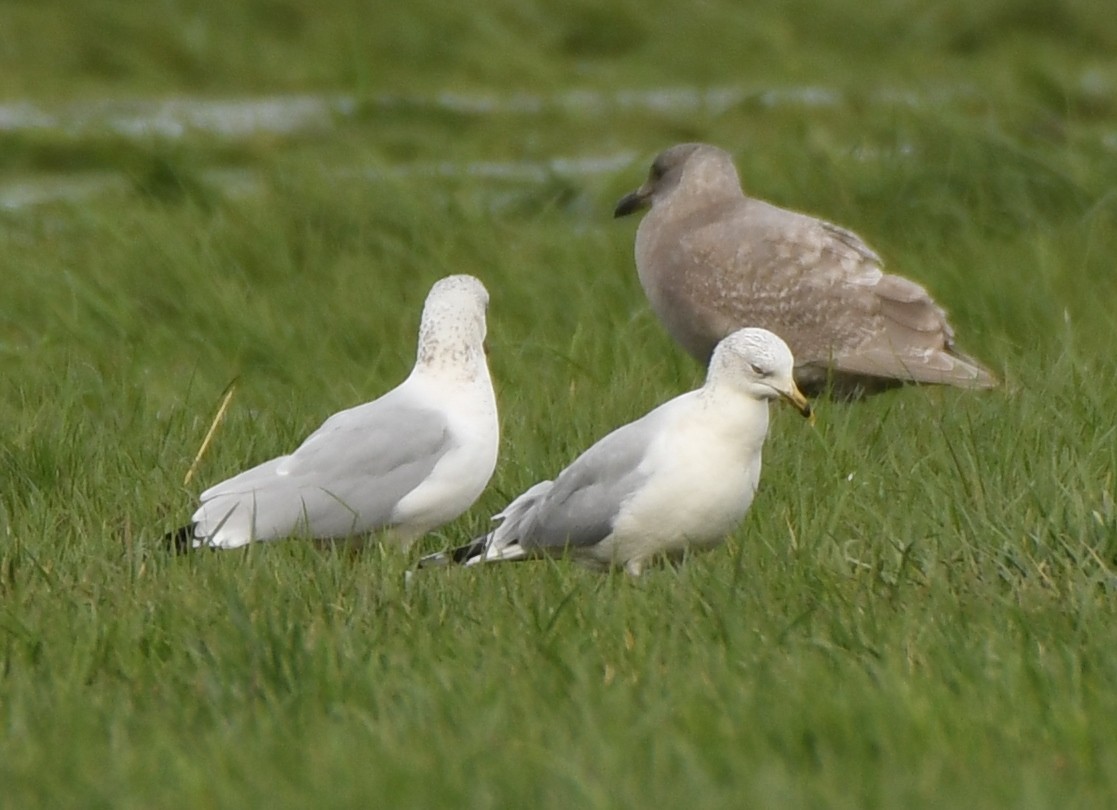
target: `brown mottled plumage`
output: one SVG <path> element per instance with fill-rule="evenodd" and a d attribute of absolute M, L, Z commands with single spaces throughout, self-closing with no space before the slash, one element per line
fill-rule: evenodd
<path fill-rule="evenodd" d="M 662 152 L 655 160 L 645 184 L 619 201 L 614 215 L 619 217 L 650 206 L 638 229 L 635 248 L 637 270 L 652 307 L 674 339 L 701 362 L 706 362 L 718 341 L 738 328 L 751 326 L 769 329 L 785 339 L 796 359 L 795 380 L 804 390 L 817 393 L 828 387 L 839 397 L 855 397 L 907 382 L 945 384 L 969 388 L 993 388 L 998 380 L 981 364 L 957 351 L 946 315 L 922 286 L 899 276 L 884 274 L 880 257 L 854 233 L 827 222 L 745 196 L 729 153 L 705 144 L 681 144 Z"/>

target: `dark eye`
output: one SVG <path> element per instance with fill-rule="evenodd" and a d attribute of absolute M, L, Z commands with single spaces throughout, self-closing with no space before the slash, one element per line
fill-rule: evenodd
<path fill-rule="evenodd" d="M 650 170 L 650 176 L 653 181 L 661 179 L 666 171 L 665 167 L 658 161 L 654 161 Z"/>
<path fill-rule="evenodd" d="M 755 363 L 750 363 L 751 370 L 757 375 L 761 377 L 765 377 L 768 376 L 769 372 L 759 365 Z"/>

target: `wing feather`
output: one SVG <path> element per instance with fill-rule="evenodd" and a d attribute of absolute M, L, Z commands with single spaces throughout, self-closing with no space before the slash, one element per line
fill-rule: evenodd
<path fill-rule="evenodd" d="M 453 446 L 448 422 L 443 412 L 414 406 L 406 396 L 392 396 L 395 391 L 377 400 L 333 415 L 291 454 L 272 459 L 203 492 L 202 504 L 194 516 L 198 535 L 205 538 L 227 523 L 230 528 L 263 540 L 301 533 L 320 538 L 347 536 L 391 525 L 393 511 L 400 500 L 427 478 L 438 462 Z"/>

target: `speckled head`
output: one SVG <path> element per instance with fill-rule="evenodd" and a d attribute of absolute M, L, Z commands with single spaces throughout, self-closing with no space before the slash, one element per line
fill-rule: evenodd
<path fill-rule="evenodd" d="M 481 281 L 471 275 L 452 275 L 444 278 L 435 283 L 427 296 L 423 311 L 419 333 L 417 365 L 428 368 L 460 367 L 467 372 L 479 363 L 484 366 L 484 341 L 486 334 L 486 316 L 489 294 Z"/>
<path fill-rule="evenodd" d="M 784 397 L 805 416 L 810 418 L 811 410 L 809 402 L 796 386 L 793 377 L 794 359 L 789 347 L 781 338 L 766 329 L 756 328 L 744 328 L 731 333 L 716 346 L 710 361 L 706 386 L 712 387 L 727 384 L 743 390 L 755 399 L 768 400 Z"/>
<path fill-rule="evenodd" d="M 708 204 L 722 199 L 740 197 L 742 193 L 736 168 L 729 153 L 717 147 L 699 143 L 686 143 L 673 146 L 662 152 L 654 159 L 647 180 L 640 188 L 622 198 L 615 207 L 614 216 L 620 217 L 669 200 L 673 206 L 681 198 L 684 205 L 689 198 L 693 198 L 695 204 Z"/>

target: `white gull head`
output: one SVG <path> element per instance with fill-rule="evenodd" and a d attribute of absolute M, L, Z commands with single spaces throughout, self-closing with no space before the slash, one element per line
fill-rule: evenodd
<path fill-rule="evenodd" d="M 486 312 L 490 296 L 481 281 L 471 275 L 452 275 L 435 282 L 425 301 L 419 333 L 416 369 L 444 374 L 451 373 L 471 379 L 486 368 L 484 342 L 486 335 Z"/>
<path fill-rule="evenodd" d="M 712 389 L 728 385 L 757 400 L 770 400 L 784 397 L 805 416 L 810 416 L 810 405 L 793 380 L 794 358 L 787 344 L 776 334 L 761 328 L 743 328 L 732 333 L 717 344 L 710 361 L 706 387 Z"/>

